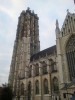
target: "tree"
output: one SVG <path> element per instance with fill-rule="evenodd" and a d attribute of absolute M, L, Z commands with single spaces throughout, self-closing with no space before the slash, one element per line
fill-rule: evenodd
<path fill-rule="evenodd" d="M 4 86 L 3 84 L 1 96 L 1 100 L 12 100 L 13 95 L 12 90 L 10 86 L 5 84 Z"/>

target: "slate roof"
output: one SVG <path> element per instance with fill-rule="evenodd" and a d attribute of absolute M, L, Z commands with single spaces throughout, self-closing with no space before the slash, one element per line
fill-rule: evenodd
<path fill-rule="evenodd" d="M 30 61 L 37 60 L 40 58 L 47 56 L 45 55 L 50 55 L 56 52 L 56 45 L 55 45 L 51 47 L 50 47 L 39 52 L 31 56 Z"/>

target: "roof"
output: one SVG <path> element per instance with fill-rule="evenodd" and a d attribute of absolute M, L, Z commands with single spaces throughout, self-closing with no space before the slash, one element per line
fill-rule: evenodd
<path fill-rule="evenodd" d="M 47 56 L 45 55 L 50 55 L 55 53 L 56 51 L 56 45 L 55 45 L 51 47 L 50 47 L 39 52 L 31 56 L 30 61 L 37 60 L 40 58 Z"/>
<path fill-rule="evenodd" d="M 65 90 L 70 88 L 71 86 L 75 85 L 75 79 L 69 83 L 65 83 L 63 87 L 62 89 L 61 87 L 61 90 Z"/>
<path fill-rule="evenodd" d="M 61 30 L 61 32 L 64 32 L 64 30 L 66 27 L 66 25 L 69 25 L 70 27 L 71 24 L 69 20 L 70 18 L 70 20 L 74 20 L 75 22 L 75 13 L 71 13 L 68 11 L 67 10 L 67 15 L 66 16 L 63 24 Z M 69 30 L 68 28 L 68 33 L 71 32 L 70 28 Z"/>

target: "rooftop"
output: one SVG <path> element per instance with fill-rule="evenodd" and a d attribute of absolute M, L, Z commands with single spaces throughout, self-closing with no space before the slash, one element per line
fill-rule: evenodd
<path fill-rule="evenodd" d="M 37 59 L 47 56 L 45 55 L 50 55 L 56 53 L 56 45 L 55 45 L 51 47 L 50 47 L 39 52 L 31 56 L 30 61 L 39 60 Z"/>

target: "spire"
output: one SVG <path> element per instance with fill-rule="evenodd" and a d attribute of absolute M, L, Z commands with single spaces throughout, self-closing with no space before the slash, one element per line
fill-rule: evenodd
<path fill-rule="evenodd" d="M 20 15 L 25 15 L 25 11 L 23 10 Z"/>
<path fill-rule="evenodd" d="M 28 7 L 26 11 L 27 12 L 31 13 L 31 11 L 29 7 Z"/>
<path fill-rule="evenodd" d="M 69 13 L 69 9 L 67 9 L 67 13 Z"/>
<path fill-rule="evenodd" d="M 69 9 L 67 9 L 67 15 L 70 15 Z"/>
<path fill-rule="evenodd" d="M 30 10 L 29 6 L 27 9 L 28 10 Z"/>
<path fill-rule="evenodd" d="M 60 32 L 60 30 L 58 20 L 56 20 L 56 29 L 55 30 L 56 34 L 56 38 L 59 38 Z"/>
<path fill-rule="evenodd" d="M 56 28 L 59 28 L 59 24 L 57 19 L 56 22 Z"/>

